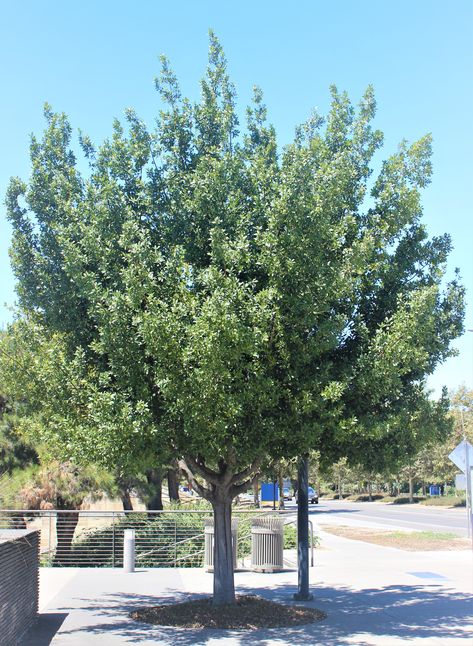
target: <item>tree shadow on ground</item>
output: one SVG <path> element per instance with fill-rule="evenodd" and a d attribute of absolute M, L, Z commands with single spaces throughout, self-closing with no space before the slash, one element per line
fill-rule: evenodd
<path fill-rule="evenodd" d="M 187 646 L 205 644 L 210 640 L 224 641 L 230 638 L 243 646 L 253 644 L 268 645 L 275 644 L 339 646 L 353 644 L 353 636 L 358 635 L 357 646 L 377 644 L 377 638 L 397 637 L 409 641 L 415 638 L 457 639 L 468 642 L 473 621 L 473 595 L 458 592 L 439 585 L 391 585 L 378 589 L 372 588 L 360 590 L 331 586 L 313 586 L 314 601 L 306 604 L 327 612 L 327 619 L 311 624 L 297 627 L 247 631 L 217 630 L 212 629 L 200 630 L 155 626 L 132 620 L 129 616 L 130 611 L 143 607 L 207 597 L 207 594 L 189 594 L 175 589 L 156 596 L 120 593 L 108 594 L 99 599 L 87 598 L 78 600 L 79 608 L 61 608 L 57 610 L 78 613 L 72 626 L 61 629 L 60 636 L 75 635 L 79 643 L 87 643 L 88 636 L 110 633 L 110 643 L 132 643 L 169 644 L 173 646 Z M 281 603 L 294 603 L 292 597 L 296 586 L 280 585 L 263 588 L 239 586 L 237 592 L 256 594 Z"/>

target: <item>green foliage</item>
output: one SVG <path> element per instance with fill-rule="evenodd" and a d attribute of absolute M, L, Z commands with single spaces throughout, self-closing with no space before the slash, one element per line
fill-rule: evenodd
<path fill-rule="evenodd" d="M 284 544 L 283 542 L 284 549 L 297 549 L 297 527 L 293 524 L 288 524 L 284 526 Z M 313 546 L 316 547 L 320 544 L 320 537 L 314 534 L 313 541 Z M 309 545 L 310 547 L 311 537 L 309 532 Z"/>
<path fill-rule="evenodd" d="M 425 497 L 419 496 L 413 496 L 412 501 L 409 496 L 405 495 L 404 495 L 396 497 L 393 501 L 392 500 L 393 504 L 408 504 L 417 503 L 425 501 Z"/>
<path fill-rule="evenodd" d="M 203 563 L 204 545 L 203 518 L 201 514 L 184 513 L 172 514 L 159 514 L 151 518 L 144 513 L 121 517 L 112 524 L 99 529 L 87 530 L 75 539 L 67 562 L 68 566 L 83 567 L 122 567 L 124 530 L 133 527 L 135 531 L 136 567 L 174 567 L 175 562 L 181 567 L 201 567 Z M 238 558 L 248 557 L 251 552 L 251 522 L 252 514 L 238 514 Z M 297 531 L 294 524 L 284 525 L 284 549 L 297 549 Z M 314 547 L 320 543 L 319 537 L 314 536 Z"/>
<path fill-rule="evenodd" d="M 357 502 L 365 502 L 381 500 L 385 500 L 385 496 L 382 494 L 372 494 L 371 497 L 369 495 L 365 494 L 358 494 L 356 495 L 348 496 L 348 500 L 354 501 Z"/>
<path fill-rule="evenodd" d="M 22 506 L 21 495 L 21 491 L 33 481 L 40 467 L 36 464 L 32 464 L 24 467 L 13 470 L 11 474 L 1 479 L 0 486 L 0 507 L 4 509 L 17 509 Z"/>
<path fill-rule="evenodd" d="M 9 403 L 4 397 L 0 395 L 0 476 L 11 475 L 14 470 L 20 468 L 36 463 L 38 459 L 37 453 L 34 448 L 26 443 L 18 434 L 18 411 L 22 405 Z"/>
<path fill-rule="evenodd" d="M 431 136 L 408 145 L 405 141 L 383 164 L 369 191 L 372 156 L 382 145 L 382 134 L 371 126 L 377 106 L 370 86 L 357 108 L 333 86 L 331 108 L 325 120 L 315 115 L 298 129 L 294 140 L 279 155 L 275 131 L 267 122 L 261 91 L 257 90 L 247 114 L 246 131 L 240 136 L 235 94 L 221 46 L 211 34 L 209 62 L 198 104 L 185 99 L 166 59 L 157 86 L 164 106 L 152 131 L 130 110 L 123 124 L 115 120 L 111 138 L 96 146 L 83 134 L 80 142 L 91 167 L 87 177 L 80 174 L 72 146 L 72 129 L 66 116 L 45 108 L 46 129 L 41 139 L 32 138 L 30 182 L 12 179 L 7 195 L 7 212 L 13 228 L 12 259 L 22 314 L 2 343 L 1 360 L 7 394 L 24 393 L 30 410 L 23 431 L 70 459 L 93 460 L 123 472 L 147 461 L 163 463 L 170 453 L 188 458 L 204 479 L 216 472 L 223 482 L 229 473 L 252 476 L 262 458 L 290 458 L 316 448 L 327 465 L 344 456 L 379 470 L 418 450 L 415 429 L 438 416 L 444 403 L 430 404 L 423 390 L 424 378 L 452 353 L 450 342 L 462 332 L 463 290 L 457 278 L 441 287 L 451 240 L 445 235 L 429 240 L 421 219 L 420 190 L 431 181 Z"/>
<path fill-rule="evenodd" d="M 123 552 L 124 530 L 128 528 L 135 528 L 136 567 L 174 567 L 176 561 L 179 567 L 201 567 L 203 562 L 204 538 L 201 514 L 173 514 L 172 518 L 164 514 L 150 518 L 145 514 L 135 514 L 119 518 L 115 523 L 100 529 L 87 530 L 74 541 L 68 561 L 68 566 L 85 567 L 123 567 Z"/>

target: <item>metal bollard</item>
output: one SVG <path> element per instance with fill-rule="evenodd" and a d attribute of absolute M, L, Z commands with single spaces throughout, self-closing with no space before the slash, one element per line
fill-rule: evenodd
<path fill-rule="evenodd" d="M 123 568 L 124 572 L 134 572 L 135 568 L 135 529 L 125 529 L 124 532 L 123 555 Z"/>

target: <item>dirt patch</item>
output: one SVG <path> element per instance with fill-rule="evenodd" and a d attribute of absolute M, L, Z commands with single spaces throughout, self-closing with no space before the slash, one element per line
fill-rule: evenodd
<path fill-rule="evenodd" d="M 294 605 L 285 605 L 264 599 L 255 595 L 237 595 L 237 604 L 218 606 L 213 606 L 211 598 L 200 599 L 174 604 L 166 604 L 145 608 L 129 613 L 133 619 L 153 624 L 198 629 L 204 628 L 223 629 L 250 629 L 284 627 L 307 624 L 324 619 L 327 614 L 317 609 Z"/>
<path fill-rule="evenodd" d="M 409 532 L 382 530 L 343 526 L 324 526 L 323 529 L 328 532 L 346 538 L 363 541 L 384 546 L 393 547 L 408 551 L 448 551 L 468 549 L 472 546 L 469 540 L 461 538 L 451 533 L 421 532 Z"/>

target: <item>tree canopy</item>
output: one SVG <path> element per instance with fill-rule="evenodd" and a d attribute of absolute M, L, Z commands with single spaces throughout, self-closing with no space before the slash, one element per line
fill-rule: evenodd
<path fill-rule="evenodd" d="M 247 487 L 263 458 L 288 458 L 316 448 L 328 462 L 352 452 L 363 453 L 366 442 L 397 432 L 389 422 L 412 406 L 415 412 L 425 406 L 424 378 L 451 353 L 450 342 L 462 332 L 463 290 L 457 278 L 441 287 L 451 240 L 447 235 L 429 239 L 421 218 L 420 190 L 431 181 L 431 136 L 404 143 L 383 163 L 375 180 L 370 178 L 373 155 L 382 146 L 382 133 L 371 126 L 377 108 L 371 86 L 355 108 L 346 94 L 331 87 L 332 104 L 326 119 L 316 114 L 296 130 L 294 141 L 280 150 L 259 89 L 255 89 L 244 132 L 240 133 L 235 91 L 219 41 L 211 33 L 208 65 L 197 104 L 185 98 L 166 58 L 156 85 L 164 106 L 151 130 L 129 109 L 125 125 L 115 120 L 112 136 L 97 148 L 84 133 L 80 135 L 81 148 L 90 165 L 89 173 L 80 173 L 68 118 L 45 106 L 46 129 L 41 139 L 31 138 L 31 180 L 12 179 L 7 196 L 8 215 L 13 227 L 12 262 L 17 279 L 21 318 L 14 326 L 3 359 L 10 389 L 21 382 L 37 415 L 47 415 L 48 423 L 37 426 L 71 457 L 108 463 L 163 453 L 178 456 L 198 492 L 211 501 L 215 511 L 216 551 L 214 599 L 219 603 L 234 600 L 230 530 L 231 499 Z"/>

